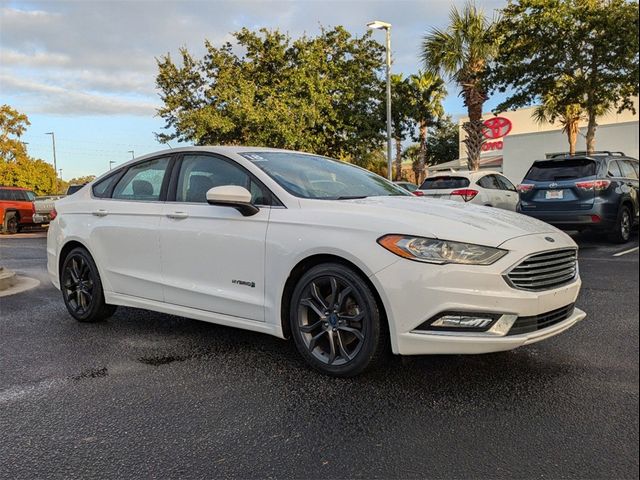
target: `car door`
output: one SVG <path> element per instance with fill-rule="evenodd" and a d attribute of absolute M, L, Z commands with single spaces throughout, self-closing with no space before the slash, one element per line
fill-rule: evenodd
<path fill-rule="evenodd" d="M 90 211 L 87 220 L 91 247 L 108 289 L 116 293 L 159 301 L 163 301 L 163 291 L 160 261 L 160 243 L 159 234 L 160 220 L 163 213 L 163 201 L 168 183 L 170 167 L 172 161 L 170 156 L 162 156 L 137 163 L 94 185 Z"/>
<path fill-rule="evenodd" d="M 489 205 L 498 208 L 505 208 L 505 200 L 501 192 L 501 187 L 497 180 L 496 176 L 491 173 L 480 178 L 476 183 L 483 188 L 482 195 L 482 203 L 485 205 Z"/>
<path fill-rule="evenodd" d="M 162 269 L 165 286 L 165 301 L 172 304 L 258 321 L 264 321 L 264 285 L 265 241 L 272 197 L 268 190 L 242 167 L 231 159 L 211 154 L 184 154 L 179 161 L 171 185 L 172 199 L 165 206 L 161 226 Z M 206 202 L 206 194 L 209 189 L 225 185 L 240 185 L 252 191 L 252 203 L 261 207 L 256 215 L 244 216 L 234 207 L 211 205 Z"/>
<path fill-rule="evenodd" d="M 637 216 L 639 210 L 638 206 L 639 194 L 638 165 L 638 163 L 631 160 L 626 159 L 624 160 L 618 160 L 622 174 L 623 179 L 629 188 L 629 194 L 634 204 L 635 215 Z"/>
<path fill-rule="evenodd" d="M 516 189 L 515 185 L 508 180 L 504 175 L 500 175 L 496 174 L 495 176 L 501 188 L 501 191 L 504 196 L 504 208 L 512 211 L 516 211 L 519 200 L 519 196 Z"/>

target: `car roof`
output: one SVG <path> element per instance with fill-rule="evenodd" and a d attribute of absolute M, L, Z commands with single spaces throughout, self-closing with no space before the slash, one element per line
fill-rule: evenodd
<path fill-rule="evenodd" d="M 445 176 L 456 176 L 468 178 L 474 178 L 490 174 L 495 174 L 502 175 L 500 172 L 491 170 L 483 170 L 473 171 L 463 170 L 461 171 L 443 171 L 437 172 L 429 176 L 426 180 L 433 178 Z"/>
<path fill-rule="evenodd" d="M 29 191 L 29 189 L 22 187 L 3 186 L 0 186 L 0 189 L 12 190 L 16 190 Z"/>

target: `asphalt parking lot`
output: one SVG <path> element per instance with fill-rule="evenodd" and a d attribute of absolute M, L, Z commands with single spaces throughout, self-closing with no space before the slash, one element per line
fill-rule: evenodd
<path fill-rule="evenodd" d="M 638 250 L 637 237 L 625 247 L 608 244 L 595 237 L 579 237 L 583 289 L 577 305 L 589 314 L 585 321 L 558 337 L 510 352 L 478 356 L 440 356 L 390 360 L 386 367 L 354 379 L 330 379 L 308 369 L 288 342 L 262 335 L 162 314 L 122 308 L 107 323 L 78 324 L 67 314 L 58 291 L 49 284 L 45 272 L 45 239 L 41 233 L 0 238 L 0 264 L 42 281 L 37 289 L 0 299 L 0 478 L 8 478 L 420 478 L 429 477 L 450 478 L 638 478 L 638 337 L 639 307 Z"/>

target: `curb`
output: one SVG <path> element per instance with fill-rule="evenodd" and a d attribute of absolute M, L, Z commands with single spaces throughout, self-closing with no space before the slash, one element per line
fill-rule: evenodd
<path fill-rule="evenodd" d="M 0 291 L 6 290 L 12 287 L 17 284 L 18 280 L 14 272 L 3 267 L 0 267 Z"/>

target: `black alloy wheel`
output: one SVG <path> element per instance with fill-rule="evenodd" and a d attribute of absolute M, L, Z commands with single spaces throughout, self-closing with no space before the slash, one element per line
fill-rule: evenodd
<path fill-rule="evenodd" d="M 291 328 L 297 348 L 304 358 L 315 368 L 325 373 L 337 376 L 352 376 L 361 372 L 381 357 L 386 343 L 385 332 L 381 327 L 380 314 L 376 300 L 368 285 L 356 272 L 341 264 L 323 264 L 312 268 L 302 276 L 293 293 L 290 308 L 290 318 Z"/>
<path fill-rule="evenodd" d="M 77 320 L 83 322 L 94 322 L 104 320 L 115 313 L 116 307 L 105 303 L 102 285 L 95 263 L 87 251 L 82 248 L 76 248 L 69 253 L 64 260 L 60 278 L 60 283 L 64 301 L 68 311 Z"/>

